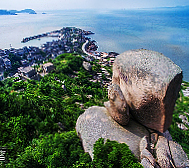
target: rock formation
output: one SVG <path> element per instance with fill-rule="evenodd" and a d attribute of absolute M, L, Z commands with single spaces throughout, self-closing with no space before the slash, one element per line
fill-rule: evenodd
<path fill-rule="evenodd" d="M 160 133 L 147 128 L 138 123 L 131 118 L 129 123 L 125 126 L 121 126 L 115 121 L 113 119 L 109 113 L 106 108 L 102 107 L 93 106 L 86 110 L 78 119 L 76 125 L 76 130 L 79 137 L 81 138 L 84 150 L 89 153 L 93 159 L 93 146 L 98 139 L 102 137 L 106 140 L 107 139 L 118 141 L 120 143 L 126 143 L 134 154 L 145 168 L 160 168 L 158 167 L 165 168 L 171 167 L 184 168 L 189 167 L 189 161 L 185 153 L 180 145 L 172 141 L 172 138 L 168 130 L 164 133 Z"/>
<path fill-rule="evenodd" d="M 184 168 L 189 167 L 189 161 L 186 154 L 185 153 L 182 148 L 178 143 L 171 141 L 169 141 L 169 146 L 172 158 L 174 162 L 175 166 L 175 167 L 180 168 Z"/>
<path fill-rule="evenodd" d="M 135 119 L 147 127 L 158 131 L 163 132 L 167 130 L 171 123 L 172 119 L 172 115 L 174 107 L 178 94 L 182 80 L 182 70 L 168 58 L 162 54 L 157 52 L 141 49 L 137 50 L 133 50 L 127 51 L 120 55 L 116 58 L 113 67 L 113 72 L 112 83 L 118 85 L 123 94 L 126 101 L 130 108 L 130 112 Z M 120 124 L 124 124 L 121 121 Z"/>
<path fill-rule="evenodd" d="M 140 49 L 128 51 L 118 56 L 115 61 L 113 67 L 113 72 L 112 85 L 109 87 L 108 94 L 109 101 L 105 103 L 105 107 L 99 107 L 95 106 L 88 109 L 78 118 L 76 125 L 76 130 L 79 137 L 81 138 L 85 152 L 88 152 L 93 159 L 93 146 L 99 138 L 114 140 L 120 143 L 126 143 L 134 154 L 145 168 L 167 168 L 176 167 L 180 168 L 189 167 L 189 161 L 185 153 L 180 145 L 172 141 L 172 137 L 167 129 L 170 125 L 172 120 L 172 114 L 182 80 L 182 70 L 168 58 L 159 53 L 152 51 Z"/>
<path fill-rule="evenodd" d="M 100 138 L 114 140 L 120 143 L 126 143 L 138 159 L 140 158 L 139 144 L 141 140 L 144 136 L 148 136 L 149 138 L 149 134 L 145 127 L 141 126 L 140 124 L 136 122 L 131 119 L 128 125 L 125 127 L 120 126 L 116 121 L 114 121 L 108 112 L 105 107 L 101 107 L 93 106 L 88 109 L 81 115 L 79 117 L 76 124 L 76 130 L 82 141 L 85 152 L 89 152 L 90 156 L 93 157 L 93 144 Z"/>
<path fill-rule="evenodd" d="M 171 162 L 172 164 L 171 154 L 169 148 L 169 147 L 167 139 L 161 136 L 160 136 L 156 145 L 156 150 L 157 160 L 161 168 L 170 168 L 172 167 Z"/>
<path fill-rule="evenodd" d="M 152 141 L 153 136 L 151 135 L 155 133 L 153 133 L 150 135 L 151 141 L 151 147 L 149 148 L 142 148 L 141 151 L 140 160 L 141 158 L 141 163 L 144 167 L 145 168 L 153 167 L 157 168 L 161 167 L 162 168 L 185 168 L 189 167 L 189 161 L 186 154 L 185 153 L 182 148 L 178 143 L 172 141 L 171 135 L 170 135 L 168 131 L 166 131 L 166 134 L 157 134 L 157 141 L 152 143 L 153 139 Z M 146 137 L 143 137 L 140 142 L 140 146 L 145 147 L 149 145 L 149 142 L 146 141 Z M 156 156 L 156 158 L 153 157 Z"/>

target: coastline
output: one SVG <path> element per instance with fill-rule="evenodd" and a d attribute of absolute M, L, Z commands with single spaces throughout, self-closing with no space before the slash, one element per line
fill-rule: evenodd
<path fill-rule="evenodd" d="M 96 73 L 93 77 L 92 82 L 98 82 L 105 87 L 107 87 L 110 85 L 111 77 L 111 68 L 118 53 L 112 52 L 106 53 L 108 52 L 103 52 L 95 51 L 99 48 L 95 43 L 97 42 L 85 36 L 88 35 L 95 34 L 90 31 L 86 31 L 79 28 L 71 27 L 64 27 L 59 30 L 51 31 L 51 33 L 43 33 L 48 34 L 54 35 L 55 32 L 58 40 L 53 41 L 45 43 L 46 44 L 41 45 L 41 48 L 37 47 L 28 47 L 30 48 L 25 47 L 17 49 L 11 48 L 9 51 L 8 49 L 4 50 L 0 50 L 0 55 L 3 59 L 5 68 L 4 74 L 7 73 L 12 77 L 17 77 L 22 80 L 23 76 L 20 76 L 20 72 L 24 69 L 31 71 L 36 71 L 30 67 L 34 67 L 38 64 L 38 65 L 42 66 L 45 61 L 49 61 L 49 59 L 55 59 L 59 55 L 66 53 L 78 53 L 81 49 L 82 53 L 79 54 L 87 61 L 94 61 L 94 59 L 98 60 L 96 63 L 101 67 L 99 72 Z M 16 69 L 12 66 L 13 62 L 11 62 L 11 58 L 5 54 L 13 55 L 18 58 L 20 56 L 22 64 Z M 0 80 L 3 80 L 3 72 L 0 76 Z M 32 75 L 31 79 L 40 79 L 37 77 L 33 77 Z M 11 69 L 15 69 L 14 72 L 10 71 Z M 31 38 L 30 40 L 35 40 L 35 38 Z M 35 36 L 30 36 L 33 37 Z M 29 41 L 24 41 L 27 42 Z"/>
<path fill-rule="evenodd" d="M 47 36 L 54 36 L 58 37 L 57 40 L 54 40 L 41 45 L 41 47 L 32 47 L 32 46 L 20 48 L 16 49 L 11 47 L 10 49 L 0 49 L 0 72 L 1 76 L 1 80 L 3 75 L 4 74 L 12 76 L 16 73 L 18 72 L 18 68 L 21 67 L 32 66 L 33 64 L 42 63 L 50 58 L 54 59 L 55 58 L 59 55 L 65 53 L 71 53 L 80 52 L 81 48 L 80 47 L 86 40 L 85 34 L 86 35 L 94 34 L 90 31 L 86 31 L 78 28 L 72 27 L 63 27 L 62 29 L 49 32 L 40 35 L 34 36 L 32 36 L 24 38 L 23 42 L 28 42 L 28 41 L 37 39 L 39 37 L 41 38 Z M 16 67 L 15 65 L 16 62 Z"/>
<path fill-rule="evenodd" d="M 44 61 L 48 61 L 49 58 L 53 59 L 60 55 L 64 53 L 75 53 L 79 52 L 81 54 L 86 54 L 86 59 L 91 59 L 92 57 L 95 58 L 95 52 L 96 51 L 98 47 L 94 42 L 94 40 L 91 41 L 89 37 L 85 37 L 92 34 L 95 34 L 91 31 L 88 31 L 73 27 L 63 27 L 62 29 L 49 32 L 38 35 L 28 37 L 24 38 L 22 42 L 25 43 L 32 40 L 36 40 L 38 38 L 42 38 L 47 36 L 50 37 L 57 37 L 57 40 L 54 40 L 41 45 L 41 47 L 32 47 L 32 46 L 15 49 L 10 46 L 12 48 L 8 49 L 0 50 L 0 58 L 1 60 L 0 65 L 1 81 L 3 78 L 3 74 L 5 73 L 11 77 L 12 76 L 16 73 L 17 73 L 19 68 L 22 67 L 32 66 L 38 63 L 39 64 L 43 63 Z M 15 59 L 22 63 L 16 67 L 14 66 L 15 62 Z M 96 52 L 99 56 L 103 55 L 102 52 Z M 17 58 L 13 59 L 12 55 L 16 57 Z"/>
<path fill-rule="evenodd" d="M 172 60 L 183 69 L 184 74 L 184 78 L 182 78 L 186 81 L 189 81 L 187 72 L 188 66 L 182 62 L 184 61 L 182 60 L 186 60 L 186 62 L 188 62 L 188 58 L 187 55 L 182 56 L 183 59 L 181 59 L 181 52 L 180 55 L 176 55 L 179 53 L 173 53 L 176 52 L 184 50 L 178 46 L 174 45 L 176 46 L 171 46 L 174 47 L 168 50 L 166 52 L 164 47 L 163 47 L 161 52 Z M 101 51 L 117 51 L 117 52 L 121 53 L 123 49 L 121 49 L 121 52 L 119 52 L 120 48 L 123 48 L 122 45 L 120 47 L 120 43 L 116 43 L 116 40 L 112 42 L 112 38 L 113 40 L 115 39 L 114 34 L 110 32 L 111 36 L 108 36 L 108 38 L 103 38 L 105 37 L 102 33 L 101 31 L 97 31 L 97 34 L 95 38 L 98 37 L 97 40 L 100 47 Z M 52 37 L 47 36 L 42 39 L 41 37 L 39 41 L 37 37 L 40 35 L 39 33 L 35 39 L 36 40 L 31 41 L 27 44 L 25 45 L 30 46 L 36 46 L 40 47 L 40 46 L 42 43 L 43 45 L 46 37 L 46 41 L 48 41 L 48 37 L 50 41 Z M 133 47 L 128 41 L 128 45 L 124 45 L 126 46 L 125 51 Z M 160 48 L 157 49 L 144 47 L 145 48 L 150 49 L 156 51 L 160 50 Z M 120 41 L 124 41 L 123 40 L 121 36 L 119 37 Z M 139 43 L 139 48 L 141 47 L 140 44 L 140 40 Z M 12 46 L 14 47 L 15 45 L 13 42 Z M 49 32 L 50 33 L 49 29 L 45 32 Z M 21 38 L 19 37 L 20 40 L 24 37 L 22 36 Z M 19 48 L 15 47 L 16 48 L 18 49 L 22 47 L 19 47 Z M 30 37 L 26 35 L 25 37 Z M 117 44 L 113 46 L 114 43 Z M 112 50 L 110 49 L 111 47 L 112 45 Z M 173 49 L 175 51 L 170 51 Z M 127 37 L 127 33 L 125 36 Z M 46 16 L 50 17 L 47 15 L 46 15 Z M 35 33 L 37 34 L 35 31 L 34 35 Z M 108 48 L 106 47 L 107 45 L 108 47 Z M 115 46 L 117 47 L 113 48 Z M 178 58 L 178 59 L 175 58 L 179 57 Z M 24 44 L 26 43 L 21 43 Z M 114 50 L 117 49 L 119 50 Z M 18 17 L 20 17 L 19 15 Z M 53 30 L 52 28 L 51 30 Z M 41 32 L 43 32 L 42 30 Z M 4 36 L 3 38 L 5 38 Z M 55 38 L 57 38 L 56 36 Z M 132 48 L 134 49 L 136 48 Z M 114 37 L 111 37 L 112 36 Z"/>
<path fill-rule="evenodd" d="M 82 50 L 85 54 L 89 56 L 93 56 L 93 55 L 87 52 L 86 49 L 87 46 L 89 42 L 89 40 L 85 40 L 87 41 L 82 45 Z"/>
<path fill-rule="evenodd" d="M 158 15 L 159 12 L 153 11 L 154 15 L 151 15 L 151 10 L 147 13 L 144 11 L 114 11 L 99 13 L 89 11 L 73 10 L 68 10 L 64 11 L 46 11 L 47 15 L 41 15 L 42 11 L 37 11 L 38 15 L 31 15 L 27 14 L 14 16 L 4 16 L 0 17 L 0 26 L 1 36 L 0 49 L 10 49 L 10 42 L 13 48 L 20 48 L 26 46 L 35 46 L 39 47 L 48 41 L 54 39 L 51 37 L 47 37 L 40 40 L 36 39 L 27 43 L 19 43 L 24 37 L 28 37 L 31 35 L 35 35 L 62 28 L 64 26 L 73 26 L 94 31 L 95 33 L 94 38 L 98 43 L 99 48 L 98 51 L 114 51 L 120 53 L 132 49 L 136 49 L 143 48 L 163 53 L 164 55 L 168 57 L 183 69 L 183 78 L 185 81 L 189 81 L 189 66 L 187 65 L 189 61 L 189 54 L 188 32 L 183 28 L 188 25 L 188 16 L 180 16 L 178 19 L 177 12 L 174 18 L 169 15 Z M 184 27 L 179 27 L 180 23 L 183 19 L 187 19 L 182 23 Z M 149 24 L 144 24 L 147 16 L 149 19 Z M 114 18 L 115 18 L 115 22 L 109 22 Z M 146 17 L 141 17 L 145 14 L 146 14 Z M 159 19 L 155 19 L 157 15 Z M 162 19 L 162 23 L 158 21 Z M 79 21 L 78 18 L 82 18 Z M 102 23 L 102 17 L 104 21 Z"/>

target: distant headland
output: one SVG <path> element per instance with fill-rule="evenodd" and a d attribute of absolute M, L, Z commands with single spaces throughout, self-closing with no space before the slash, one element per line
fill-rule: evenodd
<path fill-rule="evenodd" d="M 16 10 L 1 10 L 0 8 L 0 15 L 16 15 L 20 13 L 24 13 L 33 14 L 38 14 L 32 9 L 25 9 L 20 11 Z"/>

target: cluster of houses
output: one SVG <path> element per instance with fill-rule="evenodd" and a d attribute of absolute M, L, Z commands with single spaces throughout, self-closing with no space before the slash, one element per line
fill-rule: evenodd
<path fill-rule="evenodd" d="M 72 27 L 74 28 L 67 27 L 65 27 L 60 30 L 57 30 L 50 33 L 52 37 L 53 35 L 58 37 L 58 40 L 54 40 L 51 42 L 47 42 L 47 43 L 42 45 L 41 48 L 42 51 L 46 54 L 48 58 L 50 57 L 53 59 L 57 57 L 59 55 L 65 53 L 72 53 L 81 51 L 81 45 L 86 42 L 89 38 L 84 35 L 86 35 L 95 34 L 90 31 L 86 31 L 78 28 Z"/>
<path fill-rule="evenodd" d="M 104 86 L 108 87 L 111 83 L 111 75 L 107 70 L 108 68 L 106 67 L 111 67 L 113 64 L 115 59 L 119 54 L 115 52 L 111 52 L 107 53 L 108 52 L 102 52 L 96 51 L 98 47 L 95 43 L 95 40 L 91 41 L 87 39 L 85 43 L 84 43 L 82 47 L 83 53 L 87 54 L 84 56 L 83 57 L 86 61 L 91 62 L 89 61 L 100 60 L 96 63 L 99 64 L 101 68 L 100 69 L 98 73 L 97 71 L 97 75 L 93 75 L 93 79 L 89 81 L 94 82 L 99 82 Z"/>
<path fill-rule="evenodd" d="M 79 52 L 77 51 L 81 48 L 81 44 L 85 42 L 87 38 L 87 37 L 84 36 L 87 35 L 94 34 L 90 31 L 86 31 L 78 28 L 72 27 L 73 28 L 68 27 L 64 27 L 64 28 L 44 34 L 36 36 L 40 38 L 48 36 L 53 37 L 57 37 L 58 39 L 51 42 L 47 42 L 47 43 L 42 45 L 41 48 L 41 49 L 47 56 L 48 57 L 56 58 L 56 56 L 57 56 L 64 53 L 68 53 Z"/>
<path fill-rule="evenodd" d="M 79 28 L 75 28 L 65 27 L 60 30 L 56 30 L 49 33 L 44 34 L 36 36 L 36 38 L 29 38 L 29 40 L 40 38 L 44 36 L 57 36 L 57 41 L 48 42 L 40 47 L 42 48 L 36 47 L 24 47 L 19 49 L 11 48 L 10 49 L 0 50 L 0 80 L 3 80 L 3 72 L 8 70 L 12 68 L 14 62 L 11 62 L 10 55 L 11 53 L 15 56 L 20 58 L 20 67 L 16 70 L 14 74 L 8 74 L 11 76 L 17 77 L 16 80 L 21 80 L 32 79 L 39 80 L 41 75 L 42 76 L 48 73 L 54 69 L 53 63 L 40 64 L 42 71 L 39 72 L 34 68 L 37 62 L 41 62 L 46 61 L 50 58 L 54 59 L 59 55 L 65 53 L 70 53 L 77 52 L 82 49 L 85 54 L 83 57 L 86 61 L 92 61 L 95 59 L 99 60 L 98 63 L 101 68 L 97 74 L 93 76 L 92 82 L 99 82 L 103 85 L 108 86 L 110 85 L 111 78 L 111 74 L 107 71 L 107 67 L 112 65 L 118 53 L 112 52 L 109 53 L 96 51 L 98 47 L 95 43 L 95 41 L 90 41 L 90 39 L 84 35 L 94 34 L 90 31 L 85 31 Z M 27 37 L 24 42 L 28 41 Z M 82 43 L 84 45 L 81 47 Z"/>
<path fill-rule="evenodd" d="M 22 67 L 18 68 L 18 72 L 13 76 L 16 78 L 15 81 L 24 80 L 31 79 L 36 80 L 40 80 L 40 76 L 45 76 L 43 75 L 47 74 L 53 70 L 54 70 L 55 67 L 54 66 L 51 62 L 47 62 L 49 63 L 46 63 L 41 66 L 42 70 L 42 72 L 38 72 L 35 68 L 31 67 L 32 66 Z"/>
<path fill-rule="evenodd" d="M 10 57 L 10 54 L 12 54 L 16 57 L 20 57 L 21 61 L 21 64 L 24 65 L 25 65 L 27 61 L 36 60 L 40 60 L 40 59 L 42 60 L 41 50 L 37 47 L 26 47 L 25 45 L 25 47 L 17 49 L 13 48 L 2 50 L 0 48 L 0 67 L 6 69 L 4 70 L 11 69 L 12 65 L 11 61 L 9 57 Z M 2 61 L 3 59 L 3 63 Z"/>
<path fill-rule="evenodd" d="M 99 81 L 103 84 L 102 85 L 107 87 L 110 86 L 111 82 L 111 75 L 107 70 L 105 67 L 111 67 L 113 64 L 115 59 L 118 54 L 119 53 L 112 52 L 108 53 L 104 52 L 93 52 L 95 53 L 94 57 L 100 61 L 96 62 L 100 65 L 101 65 L 100 72 L 98 72 L 96 76 L 93 76 L 93 80 L 90 81 L 94 82 Z M 104 79 L 103 77 L 104 75 Z"/>
<path fill-rule="evenodd" d="M 19 61 L 19 66 L 22 67 L 22 66 L 25 67 L 33 64 L 34 62 L 38 61 L 42 61 L 44 60 L 44 56 L 43 58 L 41 51 L 38 47 L 26 47 L 25 45 L 25 47 L 17 49 L 13 48 L 1 50 L 0 48 L 0 80 L 3 80 L 3 73 L 6 71 L 12 70 L 13 67 L 16 61 L 14 58 L 11 62 L 11 58 L 15 57 L 19 58 L 18 63 Z M 17 72 L 17 69 L 16 71 L 11 73 L 9 76 L 13 76 L 15 72 Z"/>
<path fill-rule="evenodd" d="M 103 86 L 107 86 L 108 87 L 111 83 L 111 75 L 107 70 L 105 67 L 111 67 L 113 65 L 115 58 L 120 54 L 113 52 L 108 52 L 110 53 L 104 52 L 100 52 L 96 51 L 97 47 L 95 43 L 95 41 L 90 42 L 89 40 L 85 40 L 87 41 L 83 44 L 82 49 L 83 51 L 86 55 L 82 57 L 87 61 L 90 62 L 95 60 L 93 59 L 100 60 L 96 63 L 99 64 L 101 68 L 100 67 L 99 73 L 98 71 L 96 75 L 93 75 L 93 79 L 89 81 L 94 82 L 100 82 Z"/>
<path fill-rule="evenodd" d="M 10 58 L 10 54 L 12 54 L 17 57 L 19 57 L 19 62 L 21 70 L 23 68 L 34 66 L 33 65 L 36 63 L 46 61 L 50 58 L 54 59 L 55 58 L 59 55 L 65 53 L 70 53 L 81 51 L 81 46 L 88 38 L 84 36 L 87 35 L 94 34 L 90 31 L 86 31 L 78 28 L 72 27 L 73 28 L 67 27 L 65 27 L 60 30 L 56 30 L 49 33 L 42 34 L 35 37 L 25 38 L 24 42 L 26 42 L 33 39 L 45 37 L 46 36 L 57 37 L 57 40 L 52 41 L 42 45 L 41 48 L 37 47 L 25 47 L 17 49 L 13 48 L 1 50 L 0 48 L 0 80 L 3 80 L 3 73 L 6 71 L 11 71 L 12 73 L 9 74 L 9 76 L 13 76 L 15 73 L 19 73 L 20 69 L 14 70 L 16 71 L 12 72 L 13 67 L 13 66 L 15 62 Z"/>

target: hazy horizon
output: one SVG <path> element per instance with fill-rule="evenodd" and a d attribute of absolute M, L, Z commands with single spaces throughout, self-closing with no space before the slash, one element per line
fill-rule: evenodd
<path fill-rule="evenodd" d="M 128 9 L 145 8 L 164 7 L 168 7 L 185 6 L 189 5 L 189 1 L 187 0 L 166 0 L 168 1 L 161 0 L 157 1 L 153 0 L 149 1 L 150 0 L 134 0 L 131 2 L 128 0 L 117 0 L 116 2 L 113 0 L 94 0 L 96 1 L 88 0 L 68 0 L 70 1 L 64 0 L 52 0 L 54 1 L 46 0 L 26 0 L 28 1 L 22 0 L 7 0 L 2 2 L 0 2 L 0 9 L 15 10 L 20 10 L 28 8 L 30 9 L 39 10 L 54 10 L 75 9 Z"/>

